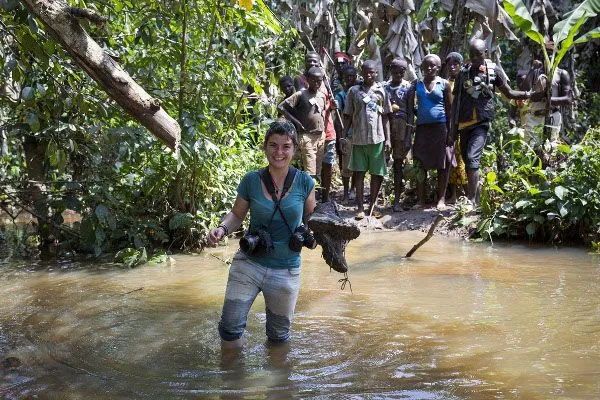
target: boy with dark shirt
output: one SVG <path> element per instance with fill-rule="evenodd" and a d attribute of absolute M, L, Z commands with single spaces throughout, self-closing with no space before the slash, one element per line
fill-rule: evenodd
<path fill-rule="evenodd" d="M 333 121 L 332 111 L 335 107 L 331 94 L 327 89 L 323 81 L 319 89 L 325 96 L 327 101 L 325 115 L 325 135 L 323 149 L 324 154 L 322 154 L 318 157 L 321 162 L 317 167 L 317 176 L 321 177 L 322 194 L 321 199 L 324 203 L 328 200 L 332 176 L 332 169 L 335 158 L 335 153 L 336 133 Z M 313 67 L 321 67 L 321 59 L 318 53 L 312 51 L 305 54 L 305 73 L 295 78 L 294 83 L 298 91 L 308 86 L 308 70 Z"/>
<path fill-rule="evenodd" d="M 325 141 L 325 114 L 329 105 L 326 96 L 320 89 L 323 79 L 324 74 L 319 67 L 311 67 L 306 73 L 308 88 L 296 92 L 278 105 L 278 110 L 289 120 L 295 125 L 298 133 L 300 144 L 299 144 L 303 168 L 315 179 L 318 175 L 318 170 L 321 165 L 323 156 Z"/>

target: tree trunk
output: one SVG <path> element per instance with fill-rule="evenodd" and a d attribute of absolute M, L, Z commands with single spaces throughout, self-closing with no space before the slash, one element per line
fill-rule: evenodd
<path fill-rule="evenodd" d="M 49 202 L 46 193 L 46 189 L 43 183 L 46 178 L 46 172 L 47 168 L 46 159 L 46 152 L 48 144 L 47 140 L 38 140 L 34 136 L 24 135 L 23 147 L 26 160 L 26 170 L 28 179 L 27 194 L 27 202 L 33 206 L 38 225 L 37 230 L 40 237 L 40 250 L 44 251 L 46 249 L 50 234 L 50 225 L 48 224 L 49 212 Z"/>
<path fill-rule="evenodd" d="M 107 92 L 109 96 L 125 109 L 131 116 L 172 149 L 176 149 L 180 141 L 181 130 L 177 122 L 166 113 L 162 108 L 158 99 L 153 98 L 140 87 L 87 33 L 81 26 L 73 15 L 73 9 L 69 7 L 67 3 L 60 0 L 21 0 L 24 5 L 37 17 L 43 22 L 47 30 L 73 58 L 75 62 Z M 84 13 L 75 13 L 79 15 Z"/>
<path fill-rule="evenodd" d="M 444 37 L 440 48 L 439 55 L 442 61 L 446 59 L 445 58 L 450 52 L 455 51 L 460 52 L 463 47 L 463 45 L 466 41 L 467 31 L 470 19 L 470 13 L 469 9 L 465 8 L 466 0 L 455 0 L 454 6 L 450 18 L 450 24 L 453 28 L 450 32 L 450 36 Z M 469 55 L 463 54 L 463 56 L 467 61 Z"/>

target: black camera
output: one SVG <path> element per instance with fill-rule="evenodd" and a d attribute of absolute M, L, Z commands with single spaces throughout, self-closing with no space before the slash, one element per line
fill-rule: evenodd
<path fill-rule="evenodd" d="M 251 233 L 247 232 L 240 240 L 239 244 L 241 249 L 246 255 L 259 256 L 265 255 L 271 252 L 274 247 L 271 237 L 268 231 L 263 228 L 258 228 L 255 232 Z"/>
<path fill-rule="evenodd" d="M 314 237 L 308 228 L 304 225 L 299 225 L 296 229 L 292 234 L 289 241 L 289 248 L 293 251 L 300 252 L 303 246 L 313 250 L 317 245 L 316 241 Z"/>

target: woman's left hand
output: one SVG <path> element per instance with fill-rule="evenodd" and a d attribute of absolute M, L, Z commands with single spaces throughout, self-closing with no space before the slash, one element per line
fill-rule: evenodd
<path fill-rule="evenodd" d="M 212 247 L 216 247 L 217 243 L 224 237 L 225 233 L 224 229 L 221 227 L 217 227 L 217 228 L 210 230 L 207 237 L 207 242 L 208 246 Z"/>

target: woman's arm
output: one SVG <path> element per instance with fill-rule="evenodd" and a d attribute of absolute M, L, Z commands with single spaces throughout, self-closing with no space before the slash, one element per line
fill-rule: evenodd
<path fill-rule="evenodd" d="M 447 144 L 450 145 L 454 142 L 454 138 L 451 135 L 450 127 L 451 125 L 452 100 L 451 88 L 449 81 L 445 81 L 445 87 L 443 92 L 444 96 L 444 109 L 446 117 L 447 137 Z"/>
<path fill-rule="evenodd" d="M 221 224 L 216 228 L 209 231 L 207 241 L 209 246 L 214 247 L 226 235 L 237 230 L 241 225 L 247 214 L 249 209 L 249 202 L 238 195 L 231 210 L 224 218 Z"/>
<path fill-rule="evenodd" d="M 307 221 L 306 220 L 313 212 L 316 206 L 315 189 L 313 188 L 306 199 L 304 204 L 303 221 Z"/>

